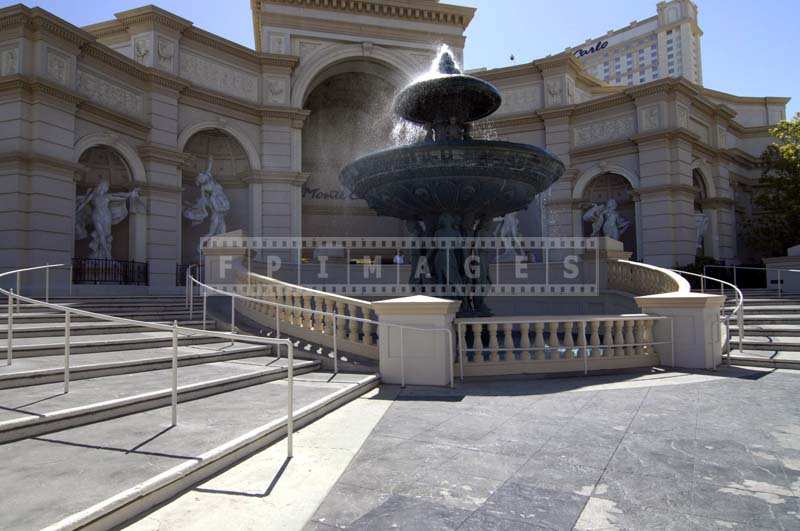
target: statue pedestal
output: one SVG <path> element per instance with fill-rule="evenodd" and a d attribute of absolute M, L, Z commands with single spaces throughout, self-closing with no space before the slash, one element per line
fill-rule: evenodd
<path fill-rule="evenodd" d="M 380 370 L 382 382 L 392 384 L 449 386 L 453 362 L 454 345 L 451 345 L 449 333 L 442 331 L 427 332 L 401 329 L 390 325 L 402 325 L 424 329 L 452 329 L 452 324 L 460 302 L 419 295 L 375 302 L 372 306 L 379 317 L 379 340 Z"/>
<path fill-rule="evenodd" d="M 215 286 L 236 283 L 235 268 L 243 266 L 249 251 L 245 244 L 245 237 L 242 230 L 236 230 L 209 239 L 203 249 L 203 258 L 205 281 L 208 285 Z"/>

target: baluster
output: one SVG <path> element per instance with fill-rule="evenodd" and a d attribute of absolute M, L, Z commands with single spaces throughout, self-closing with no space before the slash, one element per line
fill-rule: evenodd
<path fill-rule="evenodd" d="M 513 333 L 512 335 L 513 328 L 513 324 L 509 323 L 505 323 L 501 326 L 503 326 L 504 338 L 503 345 L 505 356 L 505 361 L 514 361 L 516 358 L 514 350 Z"/>
<path fill-rule="evenodd" d="M 635 328 L 635 341 L 636 345 L 635 347 L 635 351 L 637 355 L 642 355 L 645 353 L 644 344 L 644 330 L 643 321 L 636 321 Z"/>
<path fill-rule="evenodd" d="M 356 343 L 360 343 L 359 333 L 358 335 L 359 326 L 359 322 L 354 319 L 348 319 L 349 340 Z M 347 307 L 349 316 L 354 318 L 357 317 L 357 313 L 358 307 L 353 304 L 348 304 Z"/>
<path fill-rule="evenodd" d="M 370 322 L 368 323 L 364 323 L 364 327 L 365 343 L 368 345 L 375 345 L 375 339 L 373 335 L 375 331 L 375 324 Z M 370 310 L 362 308 L 362 312 L 367 319 L 372 319 Z"/>
<path fill-rule="evenodd" d="M 488 325 L 489 339 L 490 361 L 495 362 L 499 361 L 499 357 L 498 352 L 499 346 L 497 334 L 498 329 L 498 325 L 495 323 L 489 323 Z"/>
<path fill-rule="evenodd" d="M 591 334 L 590 339 L 591 355 L 592 357 L 597 356 L 600 344 L 599 331 L 600 321 L 591 321 L 590 324 Z"/>
<path fill-rule="evenodd" d="M 573 321 L 565 321 L 563 324 L 564 334 L 564 338 L 563 345 L 565 348 L 565 355 L 566 359 L 574 359 L 574 353 L 573 326 Z"/>
<path fill-rule="evenodd" d="M 615 344 L 614 355 L 617 356 L 624 356 L 625 350 L 623 346 L 625 342 L 624 340 L 623 329 L 624 321 L 618 319 L 615 323 L 614 344 Z"/>
<path fill-rule="evenodd" d="M 469 361 L 469 353 L 465 351 L 467 350 L 466 335 L 466 325 L 459 323 L 457 326 L 457 332 L 458 350 L 459 356 L 457 356 L 457 362 L 460 363 L 461 362 L 462 354 L 465 361 Z"/>
<path fill-rule="evenodd" d="M 332 310 L 337 314 L 336 331 L 337 338 L 342 339 L 346 338 L 346 321 L 340 317 L 344 312 L 345 308 L 344 304 L 338 301 L 335 301 Z"/>
<path fill-rule="evenodd" d="M 643 323 L 643 342 L 645 346 L 645 353 L 649 355 L 655 355 L 656 351 L 655 347 L 652 343 L 654 342 L 652 329 L 654 325 L 654 321 L 650 320 L 644 320 Z"/>
<path fill-rule="evenodd" d="M 313 329 L 313 314 L 308 311 L 313 308 L 314 296 L 304 293 L 303 292 L 301 299 L 301 306 L 302 310 L 300 314 L 300 318 L 303 328 L 309 330 Z"/>
<path fill-rule="evenodd" d="M 522 350 L 520 352 L 520 359 L 525 360 L 533 359 L 531 355 L 532 353 L 530 348 L 531 346 L 529 331 L 530 332 L 530 323 L 521 323 L 519 329 L 520 327 L 520 346 Z"/>
<path fill-rule="evenodd" d="M 625 355 L 631 356 L 635 354 L 635 350 L 634 343 L 635 343 L 634 328 L 635 321 L 629 320 L 624 322 L 625 332 Z"/>
<path fill-rule="evenodd" d="M 479 323 L 471 324 L 471 329 L 473 333 L 474 341 L 473 347 L 475 351 L 475 360 L 480 362 L 487 361 L 483 355 L 484 347 L 482 336 L 483 324 Z"/>
<path fill-rule="evenodd" d="M 534 322 L 534 351 L 532 352 L 531 359 L 545 359 L 544 352 L 545 345 L 544 338 L 544 322 Z"/>
<path fill-rule="evenodd" d="M 289 295 L 290 296 L 291 304 L 290 314 L 291 318 L 291 322 L 293 326 L 300 327 L 302 326 L 300 318 L 301 314 L 300 306 L 302 300 L 300 294 L 293 291 L 291 291 Z"/>
<path fill-rule="evenodd" d="M 613 330 L 614 320 L 608 320 L 603 322 L 604 333 L 603 338 L 603 345 L 602 354 L 609 357 L 613 356 L 613 348 L 614 344 L 613 337 Z"/>
<path fill-rule="evenodd" d="M 583 357 L 587 356 L 587 352 L 586 325 L 586 321 L 577 321 L 577 337 L 578 353 L 578 357 Z"/>
<path fill-rule="evenodd" d="M 550 354 L 550 358 L 551 360 L 555 359 L 556 360 L 560 359 L 560 350 L 561 344 L 558 335 L 559 321 L 551 321 L 548 323 L 549 339 L 549 346 L 548 351 Z"/>
<path fill-rule="evenodd" d="M 319 303 L 316 309 L 325 311 L 326 313 L 321 315 L 317 314 L 317 318 L 320 325 L 320 333 L 327 335 L 332 335 L 332 327 L 331 316 L 327 315 L 327 312 L 330 312 L 331 304 L 330 299 L 320 297 L 318 300 Z"/>

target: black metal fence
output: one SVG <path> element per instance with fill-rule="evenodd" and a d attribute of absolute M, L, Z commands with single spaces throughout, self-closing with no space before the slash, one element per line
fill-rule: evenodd
<path fill-rule="evenodd" d="M 72 262 L 72 280 L 74 284 L 149 285 L 149 270 L 148 263 L 107 259 L 74 258 Z"/>
<path fill-rule="evenodd" d="M 176 264 L 176 270 L 175 285 L 183 288 L 186 284 L 186 273 L 188 268 L 192 266 L 192 274 L 194 277 L 202 282 L 204 279 L 204 268 L 202 264 Z"/>

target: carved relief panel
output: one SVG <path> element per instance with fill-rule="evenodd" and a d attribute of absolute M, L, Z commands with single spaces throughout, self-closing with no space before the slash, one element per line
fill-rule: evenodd
<path fill-rule="evenodd" d="M 70 80 L 71 60 L 67 55 L 47 46 L 46 51 L 45 67 L 46 69 L 46 77 L 62 85 L 68 85 Z"/>
<path fill-rule="evenodd" d="M 545 81 L 545 98 L 546 106 L 558 106 L 564 104 L 564 82 L 563 78 L 553 78 Z"/>
<path fill-rule="evenodd" d="M 19 64 L 20 65 L 19 49 L 16 47 L 8 48 L 0 51 L 0 75 L 6 76 L 16 74 L 20 72 Z"/>
<path fill-rule="evenodd" d="M 174 58 L 177 48 L 176 43 L 168 39 L 162 37 L 158 37 L 156 43 L 156 59 L 155 66 L 163 70 L 170 72 L 174 71 Z"/>
<path fill-rule="evenodd" d="M 203 87 L 250 101 L 258 101 L 258 84 L 256 76 L 238 69 L 193 53 L 182 51 L 180 57 L 180 75 L 185 78 Z"/>
<path fill-rule="evenodd" d="M 635 120 L 633 115 L 626 115 L 584 124 L 574 127 L 574 143 L 575 147 L 580 147 L 607 142 L 613 140 L 627 138 L 635 133 Z"/>
<path fill-rule="evenodd" d="M 131 116 L 141 117 L 144 113 L 143 100 L 141 95 L 104 79 L 99 76 L 84 70 L 79 70 L 77 74 L 77 91 L 94 103 Z"/>
<path fill-rule="evenodd" d="M 661 109 L 660 105 L 656 104 L 643 107 L 639 109 L 639 131 L 647 131 L 656 130 L 662 128 Z"/>
<path fill-rule="evenodd" d="M 284 54 L 288 52 L 288 35 L 284 33 L 269 32 L 268 37 L 268 45 L 269 47 L 267 51 L 270 53 L 280 54 Z"/>
<path fill-rule="evenodd" d="M 497 115 L 508 114 L 517 114 L 525 112 L 529 112 L 541 107 L 541 101 L 540 97 L 541 85 L 535 85 L 509 88 L 509 89 L 501 89 L 502 101 L 501 107 L 497 111 Z"/>
<path fill-rule="evenodd" d="M 266 75 L 264 78 L 264 102 L 269 105 L 283 105 L 288 104 L 289 88 L 289 81 L 287 77 Z"/>

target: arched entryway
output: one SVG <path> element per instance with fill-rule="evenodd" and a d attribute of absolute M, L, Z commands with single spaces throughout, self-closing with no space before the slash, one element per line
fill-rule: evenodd
<path fill-rule="evenodd" d="M 343 61 L 330 66 L 317 75 L 309 87 L 304 105 L 311 113 L 304 127 L 302 138 L 302 170 L 310 175 L 302 191 L 302 233 L 306 237 L 357 236 L 396 236 L 404 233 L 400 220 L 376 217 L 364 202 L 353 197 L 340 185 L 338 177 L 342 168 L 351 161 L 368 153 L 391 146 L 395 122 L 390 107 L 397 91 L 409 80 L 395 68 L 380 62 L 360 58 Z"/>
<path fill-rule="evenodd" d="M 711 210 L 706 208 L 707 201 L 709 197 L 708 189 L 705 177 L 700 169 L 694 168 L 692 171 L 692 178 L 694 194 L 693 204 L 695 235 L 696 256 L 713 256 L 716 254 L 714 250 L 714 243 L 711 237 L 712 231 L 712 223 L 716 221 L 711 218 L 715 213 Z"/>
<path fill-rule="evenodd" d="M 227 131 L 217 128 L 209 128 L 195 132 L 186 138 L 183 151 L 190 156 L 182 170 L 182 197 L 180 255 L 182 265 L 200 262 L 199 245 L 203 237 L 219 231 L 228 232 L 239 229 L 249 230 L 250 200 L 246 180 L 252 173 L 251 157 L 239 141 Z"/>
<path fill-rule="evenodd" d="M 629 179 L 619 173 L 606 172 L 595 176 L 588 183 L 583 191 L 581 199 L 581 213 L 584 213 L 596 205 L 608 205 L 611 199 L 616 203 L 616 211 L 628 225 L 621 232 L 620 237 L 625 251 L 631 252 L 634 257 L 639 256 L 638 229 L 638 215 L 636 203 L 636 192 Z M 586 219 L 581 215 L 581 227 L 583 236 L 591 236 L 593 232 L 592 221 Z"/>

